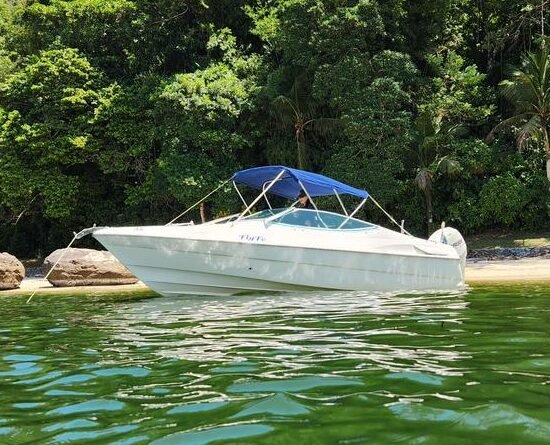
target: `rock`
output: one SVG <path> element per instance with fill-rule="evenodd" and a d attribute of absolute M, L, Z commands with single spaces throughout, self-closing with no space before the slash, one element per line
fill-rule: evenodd
<path fill-rule="evenodd" d="M 550 246 L 546 246 L 544 247 L 538 247 L 530 248 L 524 247 L 502 248 L 498 247 L 494 248 L 488 248 L 476 249 L 469 252 L 468 257 L 470 259 L 485 260 L 517 259 L 529 257 L 529 258 L 536 257 L 543 257 L 545 258 L 550 256 Z"/>
<path fill-rule="evenodd" d="M 19 287 L 25 275 L 25 269 L 22 263 L 14 256 L 5 252 L 0 254 L 0 290 L 14 289 Z"/>
<path fill-rule="evenodd" d="M 61 260 L 48 277 L 48 281 L 54 286 L 60 287 L 77 286 L 108 285 L 133 284 L 138 281 L 110 252 L 87 249 L 70 248 L 68 249 L 59 249 L 50 254 L 44 261 L 44 274 L 47 274 L 59 259 L 65 250 L 66 251 Z"/>

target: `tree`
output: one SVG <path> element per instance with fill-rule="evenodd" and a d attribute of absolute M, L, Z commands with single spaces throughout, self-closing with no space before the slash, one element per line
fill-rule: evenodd
<path fill-rule="evenodd" d="M 539 52 L 527 52 L 523 57 L 521 67 L 512 69 L 508 79 L 503 80 L 499 85 L 501 93 L 504 97 L 513 107 L 513 115 L 500 123 L 489 133 L 488 140 L 492 139 L 497 131 L 504 128 L 511 128 L 515 133 L 516 144 L 519 150 L 541 147 L 546 155 L 546 163 L 547 177 L 550 182 L 550 142 L 549 138 L 550 114 L 550 50 L 549 46 L 544 46 Z"/>
<path fill-rule="evenodd" d="M 326 98 L 342 119 L 341 137 L 334 149 L 331 157 L 325 168 L 325 172 L 357 186 L 365 188 L 384 206 L 394 206 L 400 192 L 406 149 L 412 143 L 413 127 L 412 101 L 410 91 L 412 86 L 418 79 L 418 71 L 408 55 L 390 51 L 383 51 L 372 57 L 366 54 L 350 54 L 337 64 L 324 66 L 318 71 L 315 81 L 315 92 L 319 98 Z"/>
<path fill-rule="evenodd" d="M 99 105 L 110 93 L 98 71 L 76 50 L 69 48 L 59 48 L 41 52 L 29 58 L 21 68 L 9 76 L 0 90 L 0 188 L 3 192 L 0 199 L 4 205 L 16 212 L 21 212 L 30 202 L 49 218 L 61 218 L 69 216 L 77 203 L 79 190 L 87 171 L 94 168 L 95 161 L 100 148 L 94 135 L 94 115 Z"/>
<path fill-rule="evenodd" d="M 440 146 L 440 139 L 444 130 L 442 127 L 443 113 L 433 115 L 427 111 L 418 116 L 415 122 L 417 133 L 417 139 L 413 153 L 417 156 L 418 166 L 415 178 L 415 183 L 424 195 L 426 210 L 426 217 L 427 233 L 430 234 L 432 230 L 433 219 L 432 192 L 434 175 L 439 172 L 444 174 L 453 175 L 460 171 L 460 165 L 458 161 L 447 155 L 443 155 Z M 452 128 L 446 131 L 452 132 Z"/>
<path fill-rule="evenodd" d="M 545 38 L 546 30 L 547 9 L 550 4 L 549 0 L 511 0 L 507 1 L 495 0 L 468 0 L 469 5 L 465 5 L 469 23 L 465 46 L 479 66 L 490 71 L 496 66 L 502 66 L 508 63 L 516 63 L 523 51 L 530 51 Z"/>
<path fill-rule="evenodd" d="M 157 142 L 156 153 L 147 160 L 144 171 L 143 179 L 133 186 L 128 187 L 128 198 L 131 203 L 137 204 L 161 200 L 169 203 L 188 206 L 219 185 L 219 181 L 229 178 L 238 166 L 238 152 L 251 145 L 239 128 L 241 116 L 250 109 L 256 92 L 256 74 L 261 64 L 259 57 L 243 55 L 234 37 L 227 28 L 212 33 L 207 50 L 221 54 L 217 62 L 213 56 L 212 62 L 204 68 L 187 73 L 180 73 L 162 81 L 151 98 L 154 105 L 153 122 L 159 127 L 154 131 Z"/>
<path fill-rule="evenodd" d="M 478 71 L 476 65 L 465 65 L 464 59 L 453 51 L 447 53 L 427 56 L 427 61 L 435 74 L 418 108 L 419 112 L 415 122 L 416 135 L 411 151 L 414 155 L 412 167 L 415 172 L 415 184 L 423 195 L 426 211 L 426 225 L 428 234 L 432 229 L 434 208 L 433 201 L 436 184 L 439 178 L 455 179 L 462 170 L 460 154 L 457 152 L 465 142 L 476 138 L 472 136 L 476 129 L 492 112 L 492 107 L 486 103 L 492 98 L 485 86 L 485 76 Z"/>
<path fill-rule="evenodd" d="M 13 69 L 14 65 L 10 57 L 10 44 L 9 40 L 14 31 L 13 16 L 14 16 L 13 7 L 9 4 L 4 2 L 0 2 L 0 82 L 2 82 Z"/>
<path fill-rule="evenodd" d="M 276 97 L 272 102 L 272 112 L 279 127 L 283 131 L 289 128 L 293 129 L 297 147 L 296 158 L 298 168 L 303 169 L 308 168 L 310 163 L 307 154 L 306 133 L 322 136 L 334 131 L 340 120 L 334 118 L 316 117 L 319 108 L 315 103 L 313 99 L 307 92 L 306 88 L 299 79 L 296 79 L 293 84 L 288 96 L 282 95 Z"/>

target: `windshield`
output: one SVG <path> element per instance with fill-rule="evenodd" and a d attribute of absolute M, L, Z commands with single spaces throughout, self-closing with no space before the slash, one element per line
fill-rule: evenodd
<path fill-rule="evenodd" d="M 273 216 L 286 210 L 288 209 L 286 208 L 277 208 L 275 209 L 267 209 L 253 214 L 243 218 L 243 219 L 248 220 L 265 219 Z"/>
<path fill-rule="evenodd" d="M 375 227 L 374 225 L 366 222 L 341 215 L 329 212 L 304 209 L 294 209 L 294 210 L 281 216 L 273 221 L 275 223 L 316 228 L 348 230 L 353 229 L 366 229 Z"/>

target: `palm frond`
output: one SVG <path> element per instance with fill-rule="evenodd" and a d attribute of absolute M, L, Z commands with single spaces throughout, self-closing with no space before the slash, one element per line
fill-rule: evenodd
<path fill-rule="evenodd" d="M 445 156 L 439 160 L 437 166 L 437 170 L 446 175 L 452 176 L 456 175 L 462 171 L 462 167 L 459 161 L 451 157 Z"/>
<path fill-rule="evenodd" d="M 431 190 L 432 186 L 433 176 L 433 172 L 427 167 L 417 169 L 417 173 L 415 178 L 415 182 L 419 188 L 419 189 L 423 191 L 427 191 Z"/>
<path fill-rule="evenodd" d="M 279 95 L 271 102 L 272 110 L 281 112 L 289 114 L 297 115 L 300 113 L 299 109 L 295 103 L 289 98 L 283 95 Z"/>
<path fill-rule="evenodd" d="M 296 107 L 304 112 L 307 108 L 308 109 L 311 103 L 311 99 L 310 82 L 306 73 L 295 77 L 290 90 L 287 96 L 292 99 L 293 102 Z"/>
<path fill-rule="evenodd" d="M 522 113 L 511 117 L 506 119 L 495 126 L 485 138 L 484 142 L 489 143 L 493 142 L 497 133 L 507 128 L 510 128 L 515 126 L 518 127 L 531 118 L 535 114 L 531 112 L 525 112 L 527 113 Z"/>
<path fill-rule="evenodd" d="M 335 118 L 318 118 L 314 119 L 310 119 L 309 121 L 305 122 L 304 126 L 311 128 L 312 132 L 320 136 L 329 136 L 335 132 L 339 128 L 343 125 L 342 120 Z"/>
<path fill-rule="evenodd" d="M 272 115 L 280 130 L 288 129 L 289 127 L 293 127 L 295 122 L 301 119 L 299 112 L 294 103 L 290 99 L 282 95 L 277 97 L 271 102 L 270 113 Z"/>
<path fill-rule="evenodd" d="M 425 111 L 416 118 L 415 123 L 416 128 L 420 134 L 422 138 L 433 136 L 440 132 L 441 128 L 441 124 L 443 117 L 443 113 L 439 112 L 435 113 Z"/>
<path fill-rule="evenodd" d="M 504 80 L 499 83 L 499 88 L 500 92 L 505 99 L 514 105 L 518 111 L 525 111 L 529 108 L 531 104 L 539 103 L 540 98 L 528 74 L 520 71 L 516 71 L 512 75 L 510 79 Z"/>
<path fill-rule="evenodd" d="M 544 130 L 542 124 L 541 119 L 539 115 L 533 115 L 529 120 L 520 127 L 516 135 L 516 142 L 520 151 L 524 150 L 532 139 L 541 136 Z"/>

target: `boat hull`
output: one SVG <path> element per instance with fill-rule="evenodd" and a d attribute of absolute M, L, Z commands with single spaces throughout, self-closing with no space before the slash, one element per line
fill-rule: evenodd
<path fill-rule="evenodd" d="M 93 235 L 145 284 L 162 295 L 233 295 L 241 293 L 284 291 L 303 291 L 321 289 L 379 291 L 454 290 L 464 285 L 459 258 L 455 258 L 326 249 L 309 246 L 286 246 L 237 241 L 196 239 L 173 236 L 149 236 L 137 233 L 126 234 L 104 228 Z"/>

